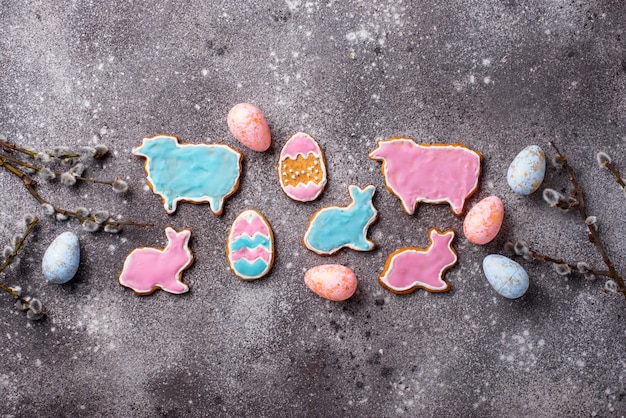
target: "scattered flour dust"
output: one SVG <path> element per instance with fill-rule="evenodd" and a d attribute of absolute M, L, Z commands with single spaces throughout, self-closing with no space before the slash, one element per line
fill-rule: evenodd
<path fill-rule="evenodd" d="M 530 372 L 537 364 L 537 352 L 542 350 L 545 346 L 545 340 L 542 338 L 535 338 L 531 336 L 529 330 L 525 330 L 519 333 L 508 336 L 506 333 L 502 333 L 500 342 L 502 347 L 499 353 L 499 359 L 513 367 L 516 367 L 526 372 Z"/>
<path fill-rule="evenodd" d="M 18 390 L 18 385 L 17 378 L 14 373 L 8 374 L 0 374 L 0 390 L 2 394 L 3 402 L 4 406 L 3 409 L 8 409 L 9 406 L 18 406 L 20 399 L 20 394 Z M 9 411 L 2 411 L 3 414 Z"/>
<path fill-rule="evenodd" d="M 118 396 L 111 400 L 112 408 L 124 408 L 123 399 L 129 397 L 140 399 L 150 399 L 151 395 L 146 392 L 150 378 L 155 373 L 155 357 L 159 358 L 161 363 L 172 363 L 185 356 L 179 344 L 161 344 L 149 347 L 149 342 L 138 340 L 133 327 L 128 327 L 130 314 L 123 305 L 96 297 L 87 299 L 77 304 L 73 315 L 57 315 L 56 326 L 72 333 L 74 338 L 81 340 L 81 344 L 74 345 L 77 350 L 72 354 L 74 359 L 88 358 L 98 363 L 96 370 L 88 367 L 75 370 L 75 382 L 93 382 L 93 373 L 106 369 L 108 376 L 118 376 L 119 384 L 115 390 L 119 390 Z"/>
<path fill-rule="evenodd" d="M 232 343 L 242 346 L 241 348 L 250 348 L 250 345 L 256 346 L 261 345 L 265 346 L 270 343 L 270 339 L 274 334 L 274 316 L 271 311 L 274 307 L 274 293 L 270 288 L 264 289 L 256 289 L 255 292 L 242 291 L 236 295 L 232 305 L 231 315 L 233 316 L 232 323 L 240 323 L 239 327 L 232 336 L 238 339 Z"/>
<path fill-rule="evenodd" d="M 361 30 L 346 33 L 346 39 L 350 42 L 363 42 L 372 41 L 375 39 L 374 38 L 370 32 L 363 28 L 359 29 Z"/>
<path fill-rule="evenodd" d="M 290 11 L 291 12 L 295 12 L 301 6 L 302 2 L 301 0 L 285 0 L 285 2 Z"/>

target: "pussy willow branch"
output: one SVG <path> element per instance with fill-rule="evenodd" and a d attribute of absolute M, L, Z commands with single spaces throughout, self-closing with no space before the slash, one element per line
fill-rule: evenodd
<path fill-rule="evenodd" d="M 23 236 L 18 240 L 12 253 L 8 255 L 2 265 L 0 265 L 0 273 L 4 271 L 14 261 L 28 236 L 31 234 L 40 218 L 35 217 L 31 222 L 27 224 L 26 230 Z M 25 303 L 29 302 L 11 288 L 1 283 L 0 284 L 0 289 L 6 292 L 12 296 L 15 300 L 19 300 Z"/>
<path fill-rule="evenodd" d="M 619 170 L 611 163 L 613 162 L 606 162 L 605 161 L 604 166 L 611 171 L 615 178 L 615 181 L 623 188 L 621 189 L 626 189 L 626 184 L 623 179 L 622 180 Z"/>
<path fill-rule="evenodd" d="M 0 155 L 0 167 L 3 167 L 12 174 L 19 178 L 28 192 L 40 204 L 50 204 L 56 213 L 64 215 L 78 220 L 82 222 L 89 221 L 87 220 L 95 221 L 95 217 L 86 217 L 79 215 L 72 211 L 57 207 L 51 204 L 42 197 L 35 189 L 37 182 L 27 174 L 23 172 L 10 161 L 6 155 Z M 133 221 L 118 221 L 106 220 L 103 225 L 110 225 L 116 227 L 129 226 L 144 227 L 155 226 L 152 224 L 147 224 L 137 223 Z"/>
<path fill-rule="evenodd" d="M 571 270 L 575 271 L 579 271 L 578 266 L 575 264 L 566 262 L 562 259 L 544 255 L 537 252 L 531 249 L 530 248 L 527 254 L 531 260 L 539 260 L 545 262 L 554 264 L 567 265 Z M 588 272 L 597 276 L 609 277 L 612 278 L 610 271 L 606 270 L 599 270 L 589 269 Z"/>
<path fill-rule="evenodd" d="M 18 152 L 29 156 L 36 159 L 39 154 L 38 152 L 25 148 L 19 147 L 13 143 L 7 142 L 0 142 L 0 148 L 5 151 L 11 153 Z M 80 156 L 80 154 L 74 153 L 69 154 L 56 157 L 62 160 L 64 160 L 72 158 L 76 158 Z"/>
<path fill-rule="evenodd" d="M 9 156 L 2 156 L 7 161 L 15 165 L 25 167 L 38 172 L 42 170 L 43 167 L 23 161 L 19 159 Z M 113 186 L 114 181 L 108 181 L 100 180 L 79 176 L 73 176 L 79 181 L 90 182 L 92 183 Z M 61 176 L 63 173 L 59 171 L 51 171 L 57 176 Z"/>
<path fill-rule="evenodd" d="M 608 277 L 612 278 L 618 284 L 620 292 L 626 297 L 626 289 L 624 280 L 617 271 L 614 264 L 608 255 L 601 240 L 596 226 L 585 223 L 588 231 L 588 238 L 596 247 L 608 269 Z M 572 168 L 567 159 L 553 142 L 549 143 L 563 161 L 563 165 L 567 171 L 569 180 L 573 187 L 574 188 L 573 195 L 578 202 L 577 209 L 583 221 L 587 220 L 588 218 L 583 192 L 574 174 L 573 168 Z"/>

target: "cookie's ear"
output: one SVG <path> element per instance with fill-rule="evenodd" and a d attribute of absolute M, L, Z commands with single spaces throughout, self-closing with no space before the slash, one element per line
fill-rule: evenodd
<path fill-rule="evenodd" d="M 387 142 L 385 141 L 377 141 L 377 148 L 370 152 L 369 154 L 369 158 L 374 159 L 380 159 L 385 158 L 385 153 L 384 151 L 386 147 Z"/>
<path fill-rule="evenodd" d="M 144 138 L 142 145 L 136 147 L 132 149 L 132 154 L 136 156 L 147 157 L 147 155 L 145 151 L 145 141 L 146 139 Z"/>
<path fill-rule="evenodd" d="M 148 157 L 150 156 L 151 151 L 154 147 L 155 142 L 157 137 L 143 137 L 141 146 L 135 147 L 132 151 L 132 153 L 137 156 Z"/>
<path fill-rule="evenodd" d="M 375 191 L 375 186 L 369 185 L 363 188 L 362 189 L 355 185 L 349 185 L 349 193 L 352 199 L 356 202 L 363 203 L 372 199 Z"/>
<path fill-rule="evenodd" d="M 137 156 L 149 157 L 153 150 L 158 149 L 174 149 L 178 144 L 178 140 L 176 137 L 163 135 L 159 135 L 154 137 L 144 137 L 141 145 L 133 149 L 132 153 Z"/>
<path fill-rule="evenodd" d="M 429 233 L 429 237 L 431 242 L 433 246 L 436 246 L 442 244 L 446 245 L 450 243 L 455 237 L 455 233 L 453 230 L 449 229 L 442 232 L 435 228 L 432 228 Z"/>
<path fill-rule="evenodd" d="M 168 226 L 165 231 L 169 242 L 170 242 L 174 241 L 177 236 L 177 232 L 171 227 Z"/>

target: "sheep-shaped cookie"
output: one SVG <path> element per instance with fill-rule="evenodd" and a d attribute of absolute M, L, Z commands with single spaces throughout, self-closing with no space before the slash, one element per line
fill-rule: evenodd
<path fill-rule="evenodd" d="M 454 144 L 417 144 L 410 138 L 395 137 L 384 141 L 378 141 L 377 148 L 369 153 L 370 159 L 383 161 L 382 170 L 387 188 L 400 199 L 404 210 L 409 216 L 413 214 L 419 202 L 439 204 L 445 203 L 449 204 L 453 215 L 462 216 L 466 199 L 477 190 L 481 167 L 481 154 L 462 145 Z"/>
<path fill-rule="evenodd" d="M 224 144 L 180 144 L 175 136 L 159 135 L 151 138 L 144 138 L 141 146 L 134 148 L 132 152 L 136 156 L 146 158 L 145 168 L 148 184 L 155 194 L 162 198 L 165 209 L 168 214 L 174 213 L 180 200 L 195 203 L 208 203 L 213 213 L 218 216 L 222 214 L 224 200 L 233 194 L 238 189 L 241 170 L 241 163 L 243 156 L 240 152 Z"/>
<path fill-rule="evenodd" d="M 134 249 L 128 254 L 118 281 L 122 286 L 130 288 L 138 295 L 148 295 L 159 289 L 175 294 L 186 293 L 190 287 L 182 281 L 182 272 L 192 265 L 194 259 L 188 244 L 192 231 L 186 228 L 179 232 L 168 226 L 165 231 L 168 241 L 167 245 L 162 249 L 151 247 L 142 247 Z"/>
<path fill-rule="evenodd" d="M 314 252 L 321 255 L 330 255 L 345 247 L 358 251 L 368 251 L 374 248 L 375 244 L 367 238 L 368 227 L 377 219 L 377 211 L 372 202 L 375 186 L 369 185 L 361 189 L 354 185 L 349 185 L 349 193 L 353 201 L 347 207 L 327 207 L 316 211 L 310 219 L 308 228 L 303 239 L 304 246 Z"/>

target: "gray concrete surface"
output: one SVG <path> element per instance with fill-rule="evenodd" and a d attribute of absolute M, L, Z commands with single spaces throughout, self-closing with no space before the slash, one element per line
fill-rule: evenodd
<path fill-rule="evenodd" d="M 20 144 L 44 151 L 58 145 L 108 144 L 113 155 L 86 171 L 92 178 L 126 178 L 132 190 L 122 197 L 101 186 L 82 185 L 70 190 L 54 184 L 39 189 L 46 198 L 70 208 L 81 205 L 156 224 L 153 229 L 127 229 L 118 236 L 85 233 L 76 222 L 60 223 L 46 217 L 25 249 L 19 269 L 0 277 L 4 284 L 19 284 L 43 301 L 48 312 L 46 321 L 30 323 L 5 294 L 0 296 L 0 416 L 482 416 L 623 416 L 626 411 L 624 297 L 602 293 L 603 283 L 556 276 L 550 266 L 521 261 L 532 279 L 528 293 L 518 301 L 502 299 L 490 288 L 479 267 L 485 254 L 498 253 L 506 240 L 525 239 L 540 251 L 574 261 L 584 259 L 601 266 L 578 217 L 545 207 L 539 194 L 528 197 L 513 195 L 504 178 L 509 163 L 523 146 L 556 140 L 574 166 L 617 268 L 626 273 L 624 195 L 608 173 L 597 168 L 595 153 L 604 149 L 626 170 L 626 9 L 622 1 L 398 1 L 222 1 L 173 2 L 0 2 L 0 132 Z M 461 229 L 463 223 L 444 206 L 424 205 L 410 218 L 384 187 L 379 164 L 366 158 L 378 139 L 407 134 L 422 142 L 462 143 L 484 153 L 481 187 L 469 204 L 492 194 L 502 197 L 507 215 L 497 240 L 479 248 L 460 235 L 455 243 L 460 263 L 445 276 L 453 290 L 445 294 L 393 295 L 376 282 L 387 255 L 400 246 L 425 246 L 429 227 Z M 214 217 L 206 205 L 182 204 L 174 216 L 167 216 L 157 196 L 147 190 L 142 162 L 129 153 L 142 137 L 166 132 L 192 143 L 220 141 L 244 151 L 244 178 L 221 217 Z M 381 218 L 369 231 L 378 248 L 368 253 L 343 252 L 326 259 L 304 249 L 300 241 L 311 213 L 322 206 L 347 204 L 347 185 L 377 185 L 375 200 Z M 116 282 L 126 254 L 137 246 L 163 246 L 166 225 L 191 228 L 195 264 L 183 276 L 191 292 L 180 297 L 161 292 L 139 298 Z M 281 193 L 275 171 L 280 145 L 298 129 L 312 134 L 326 152 L 330 180 L 321 200 L 308 204 L 293 203 Z M 247 207 L 261 210 L 273 226 L 276 239 L 276 262 L 270 275 L 256 282 L 241 282 L 229 271 L 225 256 L 225 238 L 236 215 Z M 274 136 L 271 150 L 261 154 L 240 148 L 228 131 L 225 118 L 230 106 L 247 100 L 264 110 Z M 65 286 L 46 285 L 39 261 L 49 242 L 66 229 L 78 232 L 83 250 L 77 278 Z M 346 264 L 360 279 L 356 295 L 345 303 L 330 303 L 305 288 L 302 275 L 309 267 L 328 262 Z M 24 212 L 42 213 L 15 178 L 1 170 L 0 239 L 8 243 Z M 549 167 L 544 186 L 562 189 L 568 184 L 565 174 Z"/>

